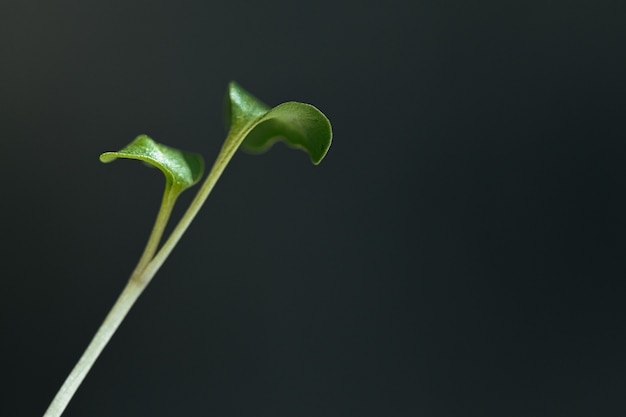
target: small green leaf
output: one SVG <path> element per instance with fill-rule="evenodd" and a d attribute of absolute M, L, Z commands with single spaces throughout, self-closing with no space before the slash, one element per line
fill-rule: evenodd
<path fill-rule="evenodd" d="M 100 162 L 107 163 L 119 158 L 137 159 L 155 167 L 161 170 L 165 176 L 167 186 L 172 188 L 170 190 L 177 194 L 190 187 L 199 181 L 203 174 L 204 164 L 202 156 L 196 153 L 191 153 L 178 150 L 156 142 L 146 135 L 140 135 L 129 144 L 117 152 L 106 152 L 100 155 Z"/>
<path fill-rule="evenodd" d="M 308 153 L 312 162 L 317 165 L 325 156 L 331 144 L 332 138 L 332 130 L 330 122 L 322 112 L 312 105 L 298 102 L 289 102 L 283 103 L 271 109 L 234 82 L 230 82 L 226 101 L 226 107 L 225 111 L 229 130 L 229 136 L 241 144 L 245 150 L 256 153 L 264 152 L 276 142 L 281 140 L 291 147 L 301 149 Z"/>

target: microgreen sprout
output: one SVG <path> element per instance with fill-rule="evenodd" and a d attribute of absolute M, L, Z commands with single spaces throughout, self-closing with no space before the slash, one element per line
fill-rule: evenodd
<path fill-rule="evenodd" d="M 81 357 L 59 390 L 43 417 L 57 417 L 61 416 L 83 380 L 131 308 L 170 254 L 199 211 L 232 157 L 240 147 L 252 152 L 259 153 L 268 149 L 277 141 L 284 141 L 288 146 L 306 151 L 313 164 L 319 164 L 329 149 L 332 138 L 331 124 L 325 115 L 312 105 L 296 102 L 285 102 L 271 109 L 234 82 L 230 82 L 226 96 L 225 110 L 228 133 L 223 145 L 212 167 L 188 208 L 167 238 L 163 240 L 163 235 L 178 197 L 182 192 L 200 182 L 204 171 L 203 158 L 200 154 L 182 151 L 156 142 L 146 135 L 141 135 L 117 152 L 106 152 L 100 155 L 100 160 L 106 164 L 120 158 L 140 160 L 161 170 L 165 177 L 165 190 L 155 223 L 145 248 L 125 287 Z"/>

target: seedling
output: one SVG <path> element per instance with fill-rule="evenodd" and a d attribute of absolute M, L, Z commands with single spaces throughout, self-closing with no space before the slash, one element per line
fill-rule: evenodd
<path fill-rule="evenodd" d="M 164 231 L 177 199 L 182 192 L 200 181 L 203 175 L 204 162 L 200 154 L 181 151 L 156 142 L 146 135 L 141 135 L 124 148 L 116 152 L 106 152 L 100 155 L 100 160 L 105 163 L 121 158 L 136 159 L 160 169 L 165 177 L 165 188 L 160 209 L 146 246 L 128 282 L 83 354 L 52 401 L 43 417 L 60 417 L 81 383 L 135 302 L 160 268 L 199 211 L 230 160 L 240 146 L 249 151 L 259 153 L 269 149 L 276 141 L 281 140 L 291 147 L 302 149 L 308 153 L 312 162 L 317 165 L 323 159 L 331 144 L 332 132 L 330 123 L 326 116 L 312 105 L 296 102 L 288 102 L 269 108 L 234 82 L 230 82 L 225 102 L 225 109 L 228 134 L 212 168 L 186 211 L 168 237 L 161 243 Z"/>

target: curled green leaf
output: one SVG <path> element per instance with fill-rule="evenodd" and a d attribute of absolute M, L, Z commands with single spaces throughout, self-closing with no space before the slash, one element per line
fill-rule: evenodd
<path fill-rule="evenodd" d="M 241 144 L 245 150 L 256 153 L 264 152 L 278 141 L 282 141 L 291 147 L 301 149 L 307 152 L 312 162 L 317 165 L 325 156 L 331 144 L 332 138 L 332 130 L 330 122 L 322 112 L 312 105 L 298 102 L 289 102 L 283 103 L 271 109 L 234 82 L 230 82 L 228 91 L 225 109 L 227 125 L 229 129 L 229 136 L 235 145 Z"/>
<path fill-rule="evenodd" d="M 204 164 L 202 156 L 196 153 L 185 152 L 156 142 L 146 135 L 140 135 L 129 144 L 117 152 L 105 152 L 100 155 L 100 162 L 107 163 L 119 158 L 137 159 L 161 170 L 166 178 L 166 184 L 171 191 L 177 194 L 190 187 L 199 181 L 203 174 Z"/>

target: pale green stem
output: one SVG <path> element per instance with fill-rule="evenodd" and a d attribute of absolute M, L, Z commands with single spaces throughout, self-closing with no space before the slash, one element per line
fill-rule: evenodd
<path fill-rule="evenodd" d="M 99 356 L 133 305 L 150 281 L 145 275 L 145 267 L 154 256 L 170 216 L 178 194 L 173 191 L 168 183 L 165 190 L 161 206 L 147 244 L 141 257 L 126 286 L 113 306 L 81 357 L 57 393 L 43 417 L 57 417 L 61 416 L 73 396 Z"/>
<path fill-rule="evenodd" d="M 185 213 L 155 256 L 147 266 L 145 271 L 146 275 L 153 276 L 163 264 L 193 220 L 205 202 L 223 172 L 235 153 L 244 138 L 250 129 L 249 127 L 235 135 L 230 134 L 226 139 L 222 148 L 216 159 L 210 172 Z"/>
<path fill-rule="evenodd" d="M 197 214 L 247 133 L 250 127 L 228 136 L 211 170 L 188 209 L 161 248 L 157 253 L 157 249 L 177 196 L 172 194 L 167 186 L 164 198 L 153 230 L 138 264 L 131 276 L 129 281 L 85 351 L 56 395 L 43 417 L 60 417 L 89 371 L 133 305 L 172 251 Z"/>
<path fill-rule="evenodd" d="M 126 286 L 115 303 L 81 357 L 71 372 L 58 392 L 43 417 L 60 417 L 80 385 L 100 354 L 111 338 L 135 302 L 146 286 L 147 282 L 140 282 L 131 279 Z"/>
<path fill-rule="evenodd" d="M 150 236 L 143 253 L 131 277 L 136 274 L 140 274 L 153 257 L 157 250 L 166 226 L 171 215 L 175 203 L 180 192 L 172 192 L 172 187 L 167 183 L 159 212 Z"/>

